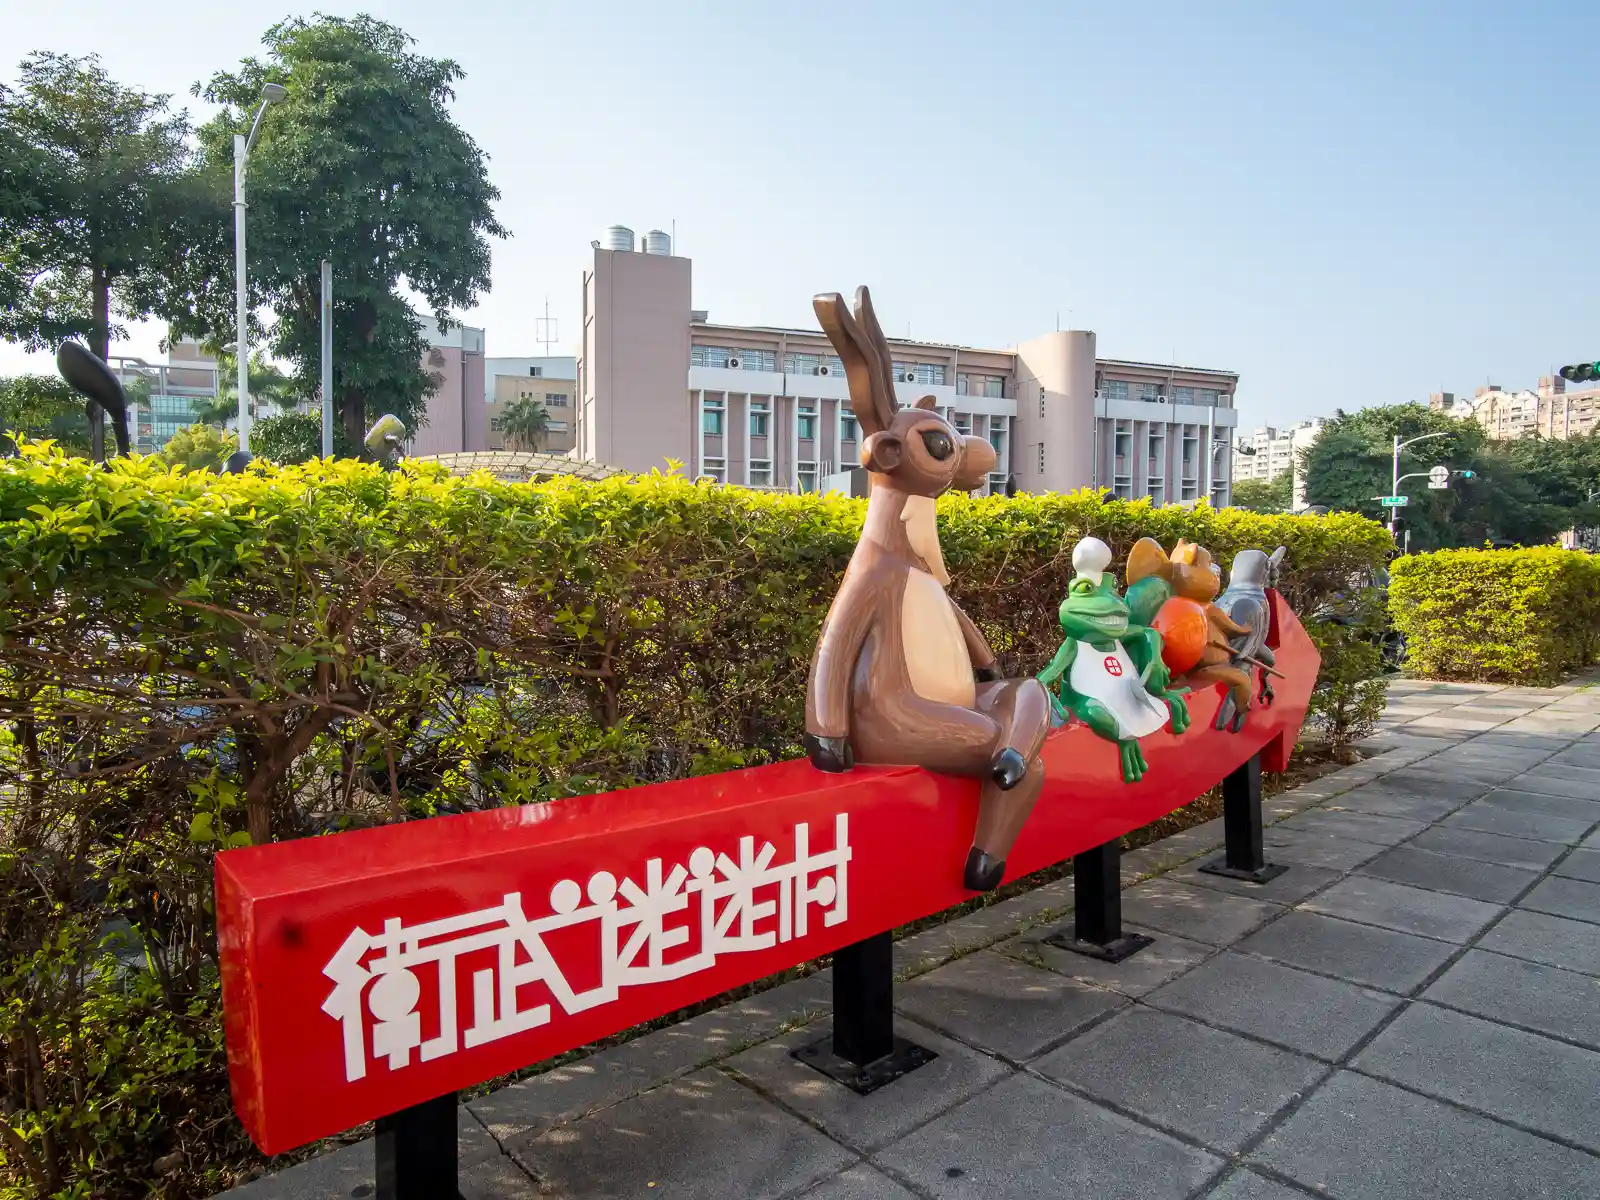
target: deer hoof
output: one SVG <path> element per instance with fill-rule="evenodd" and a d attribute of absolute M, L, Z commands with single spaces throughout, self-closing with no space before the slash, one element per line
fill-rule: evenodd
<path fill-rule="evenodd" d="M 998 886 L 1004 874 L 1006 864 L 1004 859 L 997 860 L 975 846 L 970 849 L 964 872 L 964 885 L 966 889 L 979 892 L 992 890 Z"/>
<path fill-rule="evenodd" d="M 1022 781 L 1027 771 L 1027 762 L 1016 749 L 1007 747 L 996 755 L 991 765 L 990 777 L 1001 790 L 1010 790 Z"/>

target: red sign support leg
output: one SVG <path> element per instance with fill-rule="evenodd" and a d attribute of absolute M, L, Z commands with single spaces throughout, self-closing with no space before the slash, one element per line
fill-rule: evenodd
<path fill-rule="evenodd" d="M 1267 863 L 1264 854 L 1261 783 L 1261 759 L 1258 753 L 1224 778 L 1222 786 L 1224 803 L 1225 853 L 1201 866 L 1201 872 L 1237 879 L 1256 884 L 1264 884 L 1288 870 L 1284 865 Z"/>
<path fill-rule="evenodd" d="M 453 1092 L 376 1119 L 375 1160 L 376 1200 L 460 1200 L 458 1185 L 458 1157 L 457 1096 Z"/>
<path fill-rule="evenodd" d="M 893 1034 L 893 989 L 892 934 L 887 931 L 843 948 L 833 956 L 833 1035 L 795 1050 L 792 1056 L 864 1096 L 938 1057 L 935 1053 Z"/>
<path fill-rule="evenodd" d="M 1074 857 L 1074 935 L 1056 934 L 1044 940 L 1055 946 L 1111 963 L 1118 963 L 1151 944 L 1153 939 L 1142 934 L 1124 933 L 1121 920 L 1120 839 L 1113 839 Z"/>

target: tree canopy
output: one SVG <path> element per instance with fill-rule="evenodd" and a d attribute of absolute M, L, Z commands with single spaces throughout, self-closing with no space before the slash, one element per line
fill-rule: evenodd
<path fill-rule="evenodd" d="M 487 178 L 485 154 L 452 120 L 447 107 L 464 72 L 454 61 L 415 54 L 412 39 L 398 28 L 365 15 L 287 20 L 265 34 L 266 55 L 214 76 L 197 92 L 224 110 L 200 130 L 201 148 L 214 176 L 231 179 L 233 134 L 247 131 L 267 81 L 284 85 L 288 96 L 268 110 L 248 167 L 249 275 L 252 304 L 275 314 L 270 340 L 274 355 L 293 365 L 301 395 L 319 395 L 320 354 L 319 262 L 328 258 L 334 268 L 334 398 L 337 422 L 351 444 L 359 444 L 370 419 L 391 410 L 413 430 L 423 422 L 423 401 L 437 383 L 421 364 L 426 346 L 421 319 L 405 300 L 405 290 L 418 294 L 441 322 L 453 308 L 468 307 L 489 284 L 489 238 L 507 236 L 491 209 L 499 194 Z M 233 329 L 231 239 L 223 236 L 197 254 L 213 266 L 195 272 L 197 304 L 188 322 L 204 335 Z"/>
<path fill-rule="evenodd" d="M 184 308 L 181 264 L 197 219 L 203 217 L 205 189 L 195 171 L 187 114 L 169 112 L 169 98 L 117 84 L 101 67 L 97 58 L 40 52 L 23 59 L 17 89 L 0 87 L 0 172 L 11 194 L 0 200 L 0 294 L 0 332 L 32 349 L 54 348 L 67 339 L 80 339 L 104 359 L 111 339 L 124 333 L 112 320 L 171 314 Z"/>
<path fill-rule="evenodd" d="M 542 448 L 544 440 L 549 434 L 550 415 L 541 402 L 530 396 L 523 396 L 507 404 L 500 419 L 500 427 L 507 440 L 521 447 L 537 450 Z"/>
<path fill-rule="evenodd" d="M 1600 488 L 1600 438 L 1593 434 L 1563 442 L 1536 438 L 1492 442 L 1478 423 L 1449 416 L 1416 403 L 1337 413 L 1303 457 L 1308 502 L 1382 518 L 1385 514 L 1376 497 L 1388 495 L 1392 484 L 1392 438 L 1398 434 L 1403 441 L 1425 434 L 1442 434 L 1401 451 L 1400 475 L 1423 472 L 1435 465 L 1476 472 L 1476 478 L 1453 477 L 1447 490 L 1432 490 L 1421 477 L 1404 482 L 1399 490 L 1411 500 L 1400 514 L 1413 550 L 1482 545 L 1485 541 L 1504 540 L 1531 545 L 1549 542 L 1565 528 L 1600 523 L 1600 507 L 1585 502 L 1586 491 Z"/>
<path fill-rule="evenodd" d="M 1293 474 L 1285 471 L 1273 480 L 1245 479 L 1234 481 L 1231 490 L 1231 506 L 1259 513 L 1280 513 L 1289 511 L 1293 498 Z"/>
<path fill-rule="evenodd" d="M 85 416 L 84 399 L 61 379 L 49 376 L 24 375 L 0 380 L 0 454 L 10 455 L 14 450 L 16 437 L 20 435 L 31 440 L 53 440 L 71 455 L 86 456 L 90 450 L 90 426 Z"/>

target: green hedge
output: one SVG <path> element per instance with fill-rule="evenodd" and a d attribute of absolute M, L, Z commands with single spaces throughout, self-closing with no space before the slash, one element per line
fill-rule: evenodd
<path fill-rule="evenodd" d="M 239 477 L 168 470 L 154 459 L 119 460 L 108 471 L 34 447 L 0 465 L 0 1147 L 0 1178 L 24 1195 L 144 1195 L 143 1180 L 163 1178 L 167 1197 L 209 1196 L 254 1159 L 229 1109 L 218 1017 L 209 863 L 217 848 L 500 803 L 524 803 L 798 755 L 806 673 L 815 635 L 860 529 L 863 501 L 764 494 L 661 476 L 511 485 L 413 465 L 393 473 L 350 462 L 258 469 Z M 1359 516 L 1312 518 L 1152 507 L 1078 495 L 941 500 L 940 517 L 953 594 L 989 635 L 1009 672 L 1032 673 L 1053 653 L 1073 543 L 1095 533 L 1121 557 L 1139 536 L 1202 541 L 1226 564 L 1238 548 L 1289 546 L 1283 589 L 1302 614 L 1312 612 L 1383 558 L 1388 535 Z M 124 930 L 124 967 L 105 952 L 112 931 Z"/>
<path fill-rule="evenodd" d="M 1392 620 L 1408 641 L 1407 671 L 1432 677 L 1551 685 L 1593 660 L 1600 649 L 1600 558 L 1582 552 L 1547 547 L 1517 550 L 1452 550 L 1402 557 L 1392 564 L 1389 602 Z"/>

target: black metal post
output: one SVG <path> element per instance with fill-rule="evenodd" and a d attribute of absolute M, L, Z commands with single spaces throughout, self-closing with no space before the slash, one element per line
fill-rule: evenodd
<path fill-rule="evenodd" d="M 459 1200 L 458 1180 L 457 1097 L 453 1092 L 379 1118 L 376 1123 L 375 1156 L 375 1200 Z"/>
<path fill-rule="evenodd" d="M 1074 928 L 1072 937 L 1060 932 L 1045 939 L 1049 944 L 1112 963 L 1119 962 L 1151 944 L 1153 939 L 1142 934 L 1123 933 L 1121 919 L 1120 839 L 1113 839 L 1074 858 Z"/>
<path fill-rule="evenodd" d="M 1222 785 L 1224 805 L 1225 853 L 1200 867 L 1203 872 L 1260 884 L 1264 884 L 1287 870 L 1285 865 L 1267 863 L 1264 856 L 1260 757 L 1258 753 L 1223 779 Z"/>
<path fill-rule="evenodd" d="M 867 1094 L 936 1058 L 936 1054 L 893 1034 L 893 967 L 891 934 L 886 932 L 839 949 L 833 956 L 833 1035 L 793 1050 L 793 1056 L 860 1094 Z"/>

